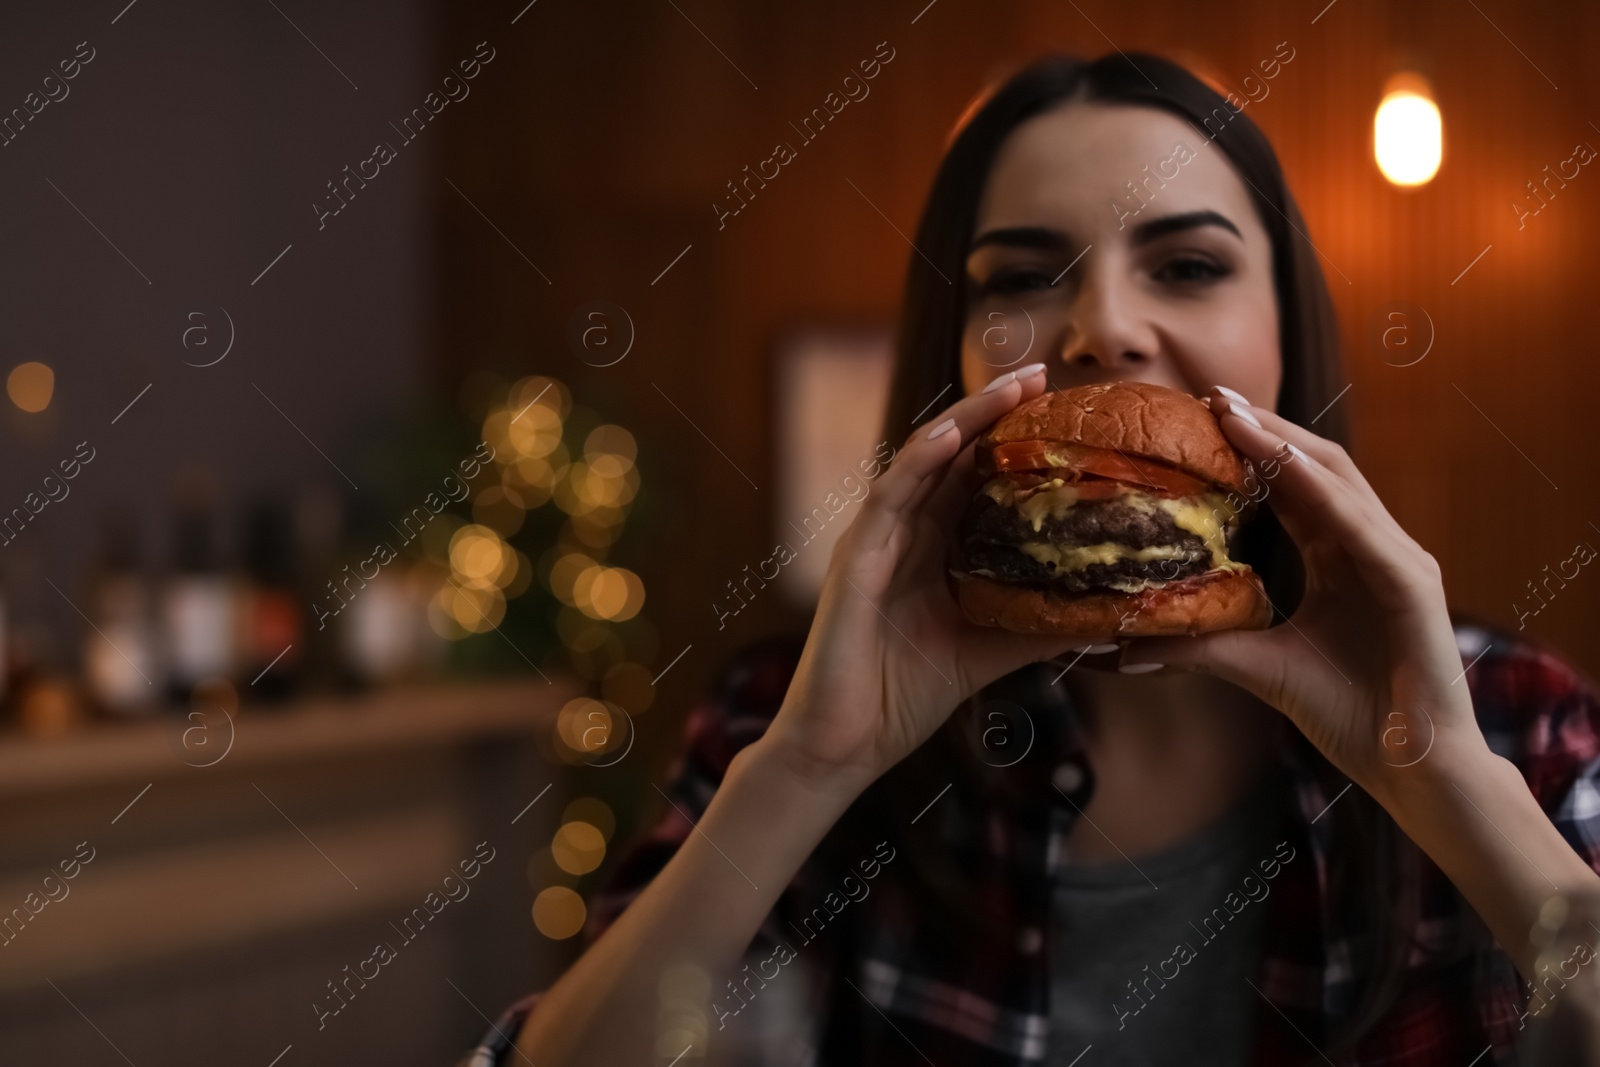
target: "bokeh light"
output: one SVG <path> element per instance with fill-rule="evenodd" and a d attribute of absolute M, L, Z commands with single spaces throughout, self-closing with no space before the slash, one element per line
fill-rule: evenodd
<path fill-rule="evenodd" d="M 447 583 L 436 593 L 429 606 L 429 620 L 436 632 L 448 638 L 458 639 L 468 633 L 486 633 L 496 628 L 504 617 L 506 602 L 500 589 L 452 585 Z"/>
<path fill-rule="evenodd" d="M 515 566 L 509 549 L 492 528 L 477 524 L 468 524 L 457 530 L 450 541 L 450 563 L 457 579 L 466 584 L 486 587 L 490 586 L 499 587 L 502 583 L 497 580 L 509 565 Z"/>
<path fill-rule="evenodd" d="M 602 453 L 569 464 L 565 469 L 565 477 L 558 479 L 551 493 L 557 506 L 570 515 L 583 516 L 601 508 L 619 508 L 630 503 L 637 492 L 639 479 L 631 458 L 611 453 Z"/>
<path fill-rule="evenodd" d="M 531 491 L 540 498 L 541 503 L 549 500 L 554 488 L 570 466 L 570 456 L 564 444 L 560 444 L 549 455 L 542 457 L 512 457 L 503 470 L 503 479 L 512 487 Z"/>
<path fill-rule="evenodd" d="M 22 411 L 35 413 L 45 410 L 51 402 L 55 383 L 53 370 L 42 362 L 25 362 L 13 368 L 7 379 L 7 393 L 12 402 Z"/>
<path fill-rule="evenodd" d="M 645 598 L 643 583 L 636 574 L 624 568 L 593 565 L 580 572 L 573 582 L 573 604 L 590 617 L 598 620 L 621 621 L 632 618 L 642 609 Z"/>
<path fill-rule="evenodd" d="M 586 918 L 586 907 L 581 897 L 573 890 L 564 886 L 550 886 L 541 891 L 536 897 L 532 906 L 532 915 L 535 926 L 544 936 L 553 940 L 564 940 L 577 934 L 582 928 Z"/>
<path fill-rule="evenodd" d="M 537 402 L 525 407 L 520 415 L 512 413 L 508 428 L 508 436 L 512 451 L 523 457 L 543 457 L 553 451 L 561 442 L 563 424 L 561 416 L 554 410 Z"/>
<path fill-rule="evenodd" d="M 606 850 L 606 839 L 598 828 L 586 822 L 572 821 L 563 824 L 556 832 L 551 843 L 552 855 L 557 865 L 570 874 L 579 875 L 588 874 L 600 866 L 604 859 Z"/>
<path fill-rule="evenodd" d="M 637 439 L 626 427 L 605 421 L 597 411 L 574 403 L 567 387 L 556 379 L 533 374 L 507 387 L 484 378 L 472 396 L 482 415 L 482 436 L 493 448 L 498 480 L 486 481 L 471 499 L 472 522 L 457 519 L 427 545 L 430 558 L 449 566 L 449 575 L 428 606 L 433 630 L 456 641 L 497 627 L 507 610 L 507 602 L 528 593 L 536 580 L 562 604 L 552 622 L 574 673 L 595 683 L 631 654 L 638 660 L 640 647 L 654 653 L 654 631 L 640 617 L 647 595 L 639 574 L 607 562 L 605 556 L 621 536 L 640 486 Z M 552 502 L 561 512 L 558 529 L 534 561 L 510 544 L 511 537 L 530 528 L 532 513 Z M 610 684 L 641 710 L 652 697 L 635 675 L 617 675 Z M 582 745 L 562 740 L 563 756 L 585 754 Z M 547 539 L 548 521 L 538 527 Z"/>
<path fill-rule="evenodd" d="M 587 697 L 577 697 L 567 703 L 558 714 L 555 731 L 557 738 L 566 749 L 574 753 L 587 756 L 603 752 L 611 740 L 616 719 L 609 705 L 602 701 Z"/>
<path fill-rule="evenodd" d="M 505 543 L 492 528 L 478 524 L 470 524 L 460 528 L 453 537 L 450 546 L 450 559 L 455 579 L 462 585 L 484 589 L 503 589 L 516 575 L 518 567 L 518 553 Z"/>
<path fill-rule="evenodd" d="M 626 460 L 631 464 L 637 457 L 637 447 L 635 438 L 626 428 L 613 424 L 604 424 L 591 431 L 585 439 L 584 452 L 586 456 L 605 454 L 614 454 Z"/>

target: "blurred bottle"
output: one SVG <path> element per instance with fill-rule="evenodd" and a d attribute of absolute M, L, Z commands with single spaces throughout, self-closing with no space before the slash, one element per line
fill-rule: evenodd
<path fill-rule="evenodd" d="M 180 498 L 175 519 L 175 549 L 172 570 L 162 590 L 161 607 L 169 696 L 178 705 L 188 705 L 196 687 L 203 682 L 233 677 L 237 660 L 238 628 L 240 619 L 238 586 L 222 568 L 215 540 L 213 495 L 192 485 Z"/>
<path fill-rule="evenodd" d="M 290 516 L 286 508 L 277 501 L 261 501 L 252 508 L 246 518 L 244 559 L 249 583 L 244 596 L 240 683 L 249 696 L 267 700 L 282 700 L 298 688 L 305 647 L 304 614 L 295 583 L 295 565 Z"/>
<path fill-rule="evenodd" d="M 45 625 L 35 620 L 31 622 L 15 607 L 16 599 L 8 605 L 5 675 L 7 680 L 4 707 L 6 726 L 23 725 L 22 711 L 27 702 L 29 692 L 47 676 L 51 633 Z"/>
<path fill-rule="evenodd" d="M 59 737 L 81 726 L 86 718 L 81 688 L 74 679 L 64 676 L 40 676 L 29 687 L 22 697 L 19 708 L 19 721 L 24 732 L 31 736 L 41 738 L 54 738 Z"/>
<path fill-rule="evenodd" d="M 0 582 L 4 589 L 4 660 L 0 670 L 5 678 L 3 714 L 6 729 L 23 726 L 21 714 L 30 690 L 46 676 L 61 674 L 63 662 L 71 657 L 62 655 L 61 638 L 68 633 L 47 621 L 54 607 L 61 604 L 60 593 L 47 583 L 40 539 L 24 538 L 11 543 L 0 554 Z M 76 649 L 79 640 L 77 628 L 69 622 L 71 648 Z M 74 612 L 73 622 L 82 622 Z"/>
<path fill-rule="evenodd" d="M 135 715 L 153 712 L 164 697 L 150 586 L 140 566 L 138 539 L 131 516 L 121 509 L 107 518 L 97 571 L 91 578 L 88 613 L 93 625 L 84 635 L 82 661 L 88 692 L 101 709 L 113 715 Z"/>
<path fill-rule="evenodd" d="M 423 678 L 437 670 L 443 653 L 443 643 L 427 623 L 427 604 L 439 580 L 428 568 L 408 567 L 399 559 L 386 566 L 350 603 L 341 620 L 343 627 L 343 646 L 350 670 L 362 683 L 378 685 Z"/>
<path fill-rule="evenodd" d="M 391 568 L 379 572 L 350 603 L 341 620 L 343 650 L 350 669 L 359 680 L 368 684 L 379 684 L 397 679 L 410 666 L 416 651 L 416 612 L 412 597 L 403 576 Z"/>
<path fill-rule="evenodd" d="M 299 580 L 297 585 L 304 621 L 305 654 L 302 660 L 301 676 L 307 686 L 332 688 L 344 681 L 336 631 L 337 619 L 328 614 L 339 607 L 326 585 L 338 569 L 334 563 L 345 523 L 340 497 L 325 486 L 310 486 L 295 498 L 293 521 Z"/>

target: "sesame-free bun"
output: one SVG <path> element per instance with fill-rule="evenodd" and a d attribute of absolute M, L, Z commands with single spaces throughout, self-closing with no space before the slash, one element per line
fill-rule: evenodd
<path fill-rule="evenodd" d="M 1004 584 L 974 574 L 954 574 L 958 602 L 966 618 L 975 623 L 1027 634 L 1051 634 L 1093 641 L 1126 636 L 1192 635 L 1228 629 L 1265 629 L 1273 612 L 1259 576 L 1249 569 L 1238 571 L 1214 570 L 1135 593 L 1106 590 L 1084 593 L 1061 593 L 1052 590 Z"/>
<path fill-rule="evenodd" d="M 1128 458 L 1152 460 L 1227 490 L 1245 493 L 1246 467 L 1243 459 L 1225 438 L 1211 410 L 1196 397 L 1155 384 L 1123 381 L 1047 390 L 1004 415 L 975 444 L 980 464 L 997 445 L 1022 441 L 1072 442 L 1117 451 Z"/>

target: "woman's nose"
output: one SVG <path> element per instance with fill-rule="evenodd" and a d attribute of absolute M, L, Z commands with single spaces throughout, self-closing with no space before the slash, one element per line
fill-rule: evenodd
<path fill-rule="evenodd" d="M 1137 295 L 1128 291 L 1127 283 L 1097 275 L 1090 271 L 1070 306 L 1065 329 L 1059 345 L 1059 358 L 1068 369 L 1095 372 L 1116 372 L 1119 377 L 1147 366 L 1155 358 L 1157 345 L 1155 330 L 1139 316 Z"/>

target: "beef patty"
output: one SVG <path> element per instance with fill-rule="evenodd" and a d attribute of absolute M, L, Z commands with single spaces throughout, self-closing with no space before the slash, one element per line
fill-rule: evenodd
<path fill-rule="evenodd" d="M 1171 515 L 1161 510 L 1143 510 L 1117 499 L 1080 501 L 1058 517 L 1045 517 L 1038 531 L 1013 507 L 1001 504 L 983 492 L 974 496 L 957 528 L 959 555 L 967 570 L 990 571 L 996 580 L 1016 584 L 1047 584 L 1052 588 L 1074 592 L 1101 587 L 1112 581 L 1142 579 L 1164 581 L 1203 573 L 1211 567 L 1212 554 L 1204 538 L 1178 527 Z M 1110 542 L 1136 549 L 1172 545 L 1185 550 L 1181 559 L 1148 561 L 1122 560 L 1058 574 L 1053 564 L 1038 561 L 1016 547 L 1030 541 L 1066 545 L 1091 545 Z"/>
<path fill-rule="evenodd" d="M 1211 567 L 1211 554 L 1202 547 L 1183 559 L 1150 561 L 1121 560 L 1108 564 L 1095 563 L 1081 569 L 1058 574 L 1051 564 L 1040 562 L 1015 547 L 985 542 L 971 542 L 967 547 L 965 560 L 968 571 L 987 571 L 997 581 L 1015 585 L 1045 586 L 1058 591 L 1079 592 L 1106 587 L 1110 582 L 1129 580 L 1169 581 L 1205 573 Z"/>

